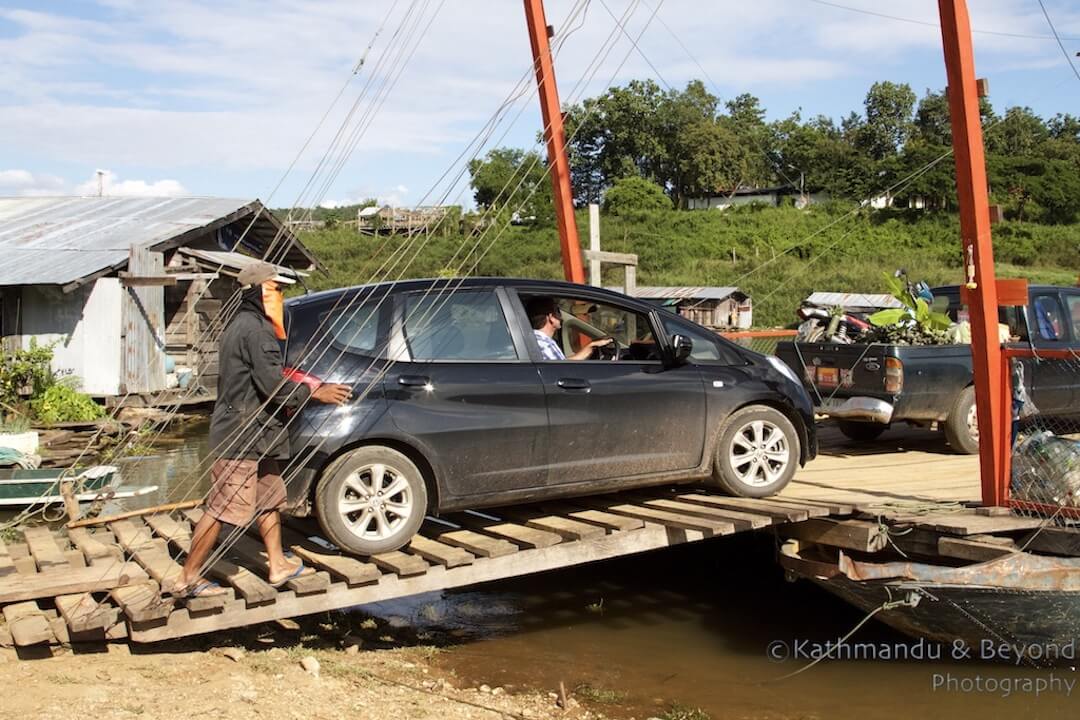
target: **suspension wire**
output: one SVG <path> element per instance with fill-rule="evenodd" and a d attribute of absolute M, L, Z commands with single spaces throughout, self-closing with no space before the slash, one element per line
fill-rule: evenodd
<path fill-rule="evenodd" d="M 1051 18 L 1043 0 L 1037 0 L 1041 10 L 1053 34 L 1053 38 L 1056 42 L 1074 75 L 1080 80 L 1080 73 L 1072 57 L 1065 47 L 1052 19 Z M 1076 40 L 1076 38 L 1068 38 L 1071 40 Z"/>

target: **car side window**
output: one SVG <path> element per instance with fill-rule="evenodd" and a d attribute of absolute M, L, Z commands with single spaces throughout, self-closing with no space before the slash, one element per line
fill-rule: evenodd
<path fill-rule="evenodd" d="M 319 315 L 319 328 L 316 332 L 317 337 L 327 332 L 332 344 L 339 349 L 363 355 L 374 356 L 376 352 L 380 317 L 385 308 L 389 307 L 389 300 L 381 304 L 377 302 L 369 302 L 357 307 L 351 307 L 345 302 L 337 309 L 328 311 Z"/>
<path fill-rule="evenodd" d="M 410 355 L 415 360 L 450 360 L 465 361 L 518 360 L 507 322 L 494 291 L 487 291 L 429 292 L 407 294 L 404 299 L 404 336 Z"/>
<path fill-rule="evenodd" d="M 1071 322 L 1072 330 L 1072 336 L 1073 342 L 1080 342 L 1080 294 L 1069 294 L 1065 296 L 1068 313 Z"/>
<path fill-rule="evenodd" d="M 738 365 L 744 364 L 742 360 L 732 351 L 725 347 L 722 341 L 714 334 L 678 321 L 672 317 L 662 317 L 662 323 L 666 334 L 670 337 L 677 334 L 687 337 L 692 341 L 693 346 L 689 359 L 694 362 L 705 362 Z"/>
<path fill-rule="evenodd" d="M 592 340 L 608 337 L 614 338 L 618 345 L 618 361 L 660 361 L 659 351 L 648 315 L 627 308 L 586 299 L 569 297 L 555 297 L 562 319 L 562 327 L 554 339 L 568 356 L 577 352 Z M 607 356 L 595 351 L 590 360 L 600 361 Z"/>
<path fill-rule="evenodd" d="M 1059 301 L 1055 295 L 1045 294 L 1034 296 L 1032 308 L 1034 316 L 1035 330 L 1039 338 L 1046 341 L 1059 341 L 1065 339 L 1067 331 L 1064 314 Z"/>

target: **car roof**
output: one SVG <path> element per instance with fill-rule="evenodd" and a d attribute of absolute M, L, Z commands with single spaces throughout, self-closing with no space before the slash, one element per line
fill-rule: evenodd
<path fill-rule="evenodd" d="M 529 292 L 557 294 L 566 293 L 584 293 L 616 302 L 633 305 L 644 311 L 654 309 L 656 305 L 616 292 L 598 287 L 555 280 L 497 277 L 471 277 L 467 278 L 433 278 L 392 281 L 325 290 L 288 299 L 287 304 L 294 309 L 308 304 L 335 298 L 344 293 L 367 292 L 373 297 L 391 291 L 398 293 L 435 289 L 470 289 L 490 287 L 512 287 Z"/>

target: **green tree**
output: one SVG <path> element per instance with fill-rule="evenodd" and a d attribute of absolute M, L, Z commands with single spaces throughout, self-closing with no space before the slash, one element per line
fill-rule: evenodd
<path fill-rule="evenodd" d="M 883 81 L 874 83 L 868 92 L 864 102 L 866 120 L 859 131 L 859 146 L 872 160 L 880 161 L 897 156 L 913 130 L 913 114 L 916 97 L 909 85 Z"/>
<path fill-rule="evenodd" d="M 515 214 L 525 218 L 536 218 L 536 223 L 551 224 L 554 219 L 551 184 L 545 163 L 536 152 L 512 148 L 498 148 L 489 151 L 483 159 L 475 159 L 470 162 L 469 169 L 475 202 L 486 210 L 495 209 L 497 213 Z"/>
<path fill-rule="evenodd" d="M 611 188 L 606 192 L 604 206 L 605 212 L 614 215 L 632 216 L 647 212 L 672 209 L 672 202 L 661 187 L 650 181 L 640 177 L 632 176 L 617 180 Z"/>

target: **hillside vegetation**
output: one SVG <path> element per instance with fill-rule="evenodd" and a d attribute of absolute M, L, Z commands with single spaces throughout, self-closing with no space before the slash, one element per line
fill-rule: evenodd
<path fill-rule="evenodd" d="M 655 210 L 601 218 L 602 248 L 611 251 L 639 254 L 638 281 L 639 285 L 735 285 L 751 293 L 755 307 L 755 325 L 762 327 L 791 325 L 798 302 L 813 290 L 885 292 L 880 273 L 901 267 L 932 284 L 962 282 L 958 219 L 953 214 L 912 211 L 861 211 L 850 216 L 851 206 L 834 204 L 805 210 L 752 206 L 720 211 Z M 461 274 L 542 278 L 563 278 L 558 236 L 553 228 L 508 226 L 496 241 L 494 228 L 480 242 L 487 251 L 471 271 L 483 249 L 472 252 L 477 240 L 458 233 L 415 238 L 409 250 L 400 254 L 408 240 L 403 236 L 366 237 L 347 227 L 304 233 L 302 239 L 324 263 L 328 273 L 314 275 L 308 282 L 312 289 L 348 286 L 376 280 Z M 1008 221 L 994 226 L 995 257 L 1000 277 L 1025 277 L 1034 282 L 1075 285 L 1080 267 L 1080 225 L 1046 225 Z M 605 271 L 605 285 L 622 285 L 621 271 Z M 587 246 L 587 212 L 577 215 L 582 242 Z M 383 267 L 393 256 L 403 258 L 393 267 Z"/>

